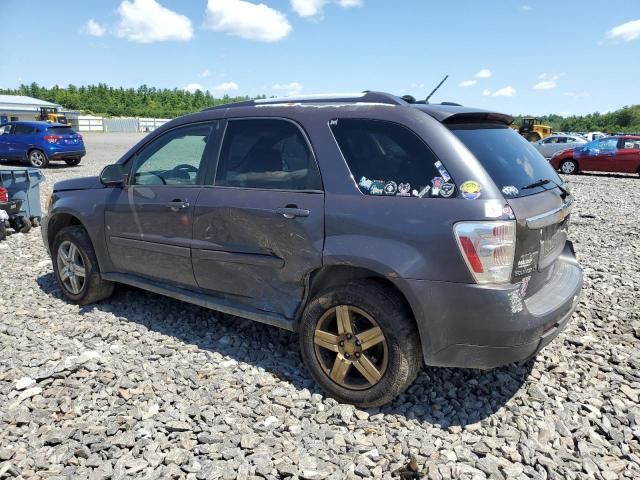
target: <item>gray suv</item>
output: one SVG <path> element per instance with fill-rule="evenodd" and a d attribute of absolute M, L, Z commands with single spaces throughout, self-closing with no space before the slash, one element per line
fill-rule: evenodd
<path fill-rule="evenodd" d="M 60 287 L 70 301 L 85 305 L 110 296 L 116 283 L 127 284 L 212 309 L 298 332 L 302 357 L 313 378 L 335 399 L 365 407 L 384 404 L 408 388 L 423 365 L 487 369 L 532 357 L 565 327 L 575 308 L 582 284 L 582 273 L 567 235 L 572 197 L 556 173 L 532 146 L 509 127 L 511 116 L 449 104 L 428 104 L 375 91 L 349 95 L 257 100 L 217 107 L 173 120 L 146 137 L 98 177 L 72 179 L 56 183 L 42 230 Z"/>

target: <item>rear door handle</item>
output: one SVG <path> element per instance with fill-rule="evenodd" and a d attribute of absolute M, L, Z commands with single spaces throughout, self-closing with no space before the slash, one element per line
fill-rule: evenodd
<path fill-rule="evenodd" d="M 307 217 L 311 214 L 309 210 L 295 207 L 284 207 L 282 208 L 278 208 L 274 211 L 278 214 L 288 219 L 292 219 L 296 217 Z"/>
<path fill-rule="evenodd" d="M 183 209 L 187 209 L 190 205 L 189 202 L 180 200 L 172 200 L 174 201 L 167 202 L 165 205 L 171 209 L 172 211 L 176 212 Z"/>

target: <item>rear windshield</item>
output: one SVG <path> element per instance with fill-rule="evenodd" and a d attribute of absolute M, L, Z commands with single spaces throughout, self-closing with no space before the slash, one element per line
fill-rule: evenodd
<path fill-rule="evenodd" d="M 47 132 L 51 134 L 62 135 L 66 135 L 75 134 L 76 132 L 70 127 L 47 127 Z"/>
<path fill-rule="evenodd" d="M 527 189 L 523 188 L 541 179 L 547 179 L 559 184 L 563 182 L 552 167 L 534 147 L 513 129 L 507 127 L 497 128 L 470 128 L 466 126 L 458 128 L 454 126 L 452 131 L 476 157 L 496 184 L 500 190 L 512 197 L 521 197 L 540 192 L 543 190 L 555 188 L 552 183 L 539 187 Z M 518 190 L 513 189 L 504 187 L 514 187 Z"/>

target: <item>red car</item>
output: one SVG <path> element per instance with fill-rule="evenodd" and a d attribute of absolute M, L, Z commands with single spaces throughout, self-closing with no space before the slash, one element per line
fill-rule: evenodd
<path fill-rule="evenodd" d="M 555 154 L 550 160 L 550 164 L 556 169 L 566 174 L 572 174 L 581 171 L 636 173 L 640 174 L 640 136 L 625 135 L 623 136 L 607 137 L 593 141 L 576 148 L 564 150 Z"/>

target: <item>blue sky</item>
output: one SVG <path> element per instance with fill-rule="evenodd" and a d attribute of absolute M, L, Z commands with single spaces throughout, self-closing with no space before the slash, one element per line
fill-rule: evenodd
<path fill-rule="evenodd" d="M 640 0 L 581 1 L 525 0 L 395 0 L 154 0 L 48 1 L 0 0 L 0 86 L 5 88 L 35 81 L 46 86 L 103 82 L 115 86 L 135 87 L 142 84 L 171 88 L 205 88 L 216 94 L 244 95 L 359 91 L 371 89 L 424 97 L 445 73 L 451 77 L 432 101 L 449 101 L 511 113 L 540 114 L 549 113 L 574 114 L 615 109 L 624 105 L 640 103 Z"/>

